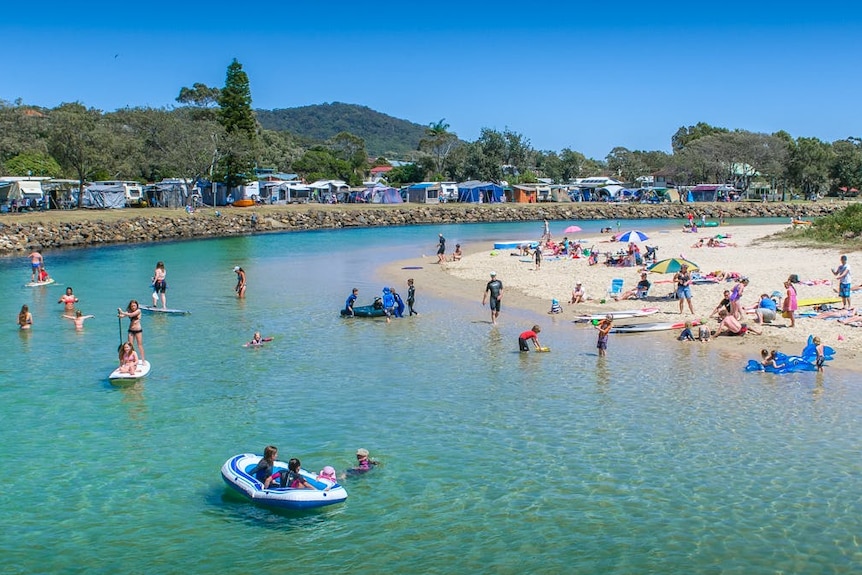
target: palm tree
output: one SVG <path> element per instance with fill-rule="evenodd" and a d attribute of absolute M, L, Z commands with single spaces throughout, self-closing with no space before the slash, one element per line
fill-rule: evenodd
<path fill-rule="evenodd" d="M 450 125 L 446 123 L 444 118 L 436 122 L 432 122 L 425 130 L 425 137 L 420 140 L 419 149 L 430 153 L 433 157 L 436 170 L 438 174 L 442 174 L 443 170 L 443 165 L 447 156 L 458 142 L 458 138 L 455 134 L 448 131 Z"/>

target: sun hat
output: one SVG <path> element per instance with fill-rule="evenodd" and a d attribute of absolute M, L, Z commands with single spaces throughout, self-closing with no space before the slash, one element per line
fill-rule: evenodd
<path fill-rule="evenodd" d="M 233 269 L 234 273 L 235 272 L 240 270 L 240 267 L 239 266 L 235 266 Z"/>
<path fill-rule="evenodd" d="M 318 475 L 321 477 L 326 478 L 334 481 L 336 478 L 336 474 L 335 469 L 331 466 L 325 466 Z"/>
<path fill-rule="evenodd" d="M 493 272 L 490 272 L 490 276 L 492 276 L 492 277 L 497 275 L 495 271 L 491 271 Z"/>
<path fill-rule="evenodd" d="M 364 448 L 359 448 L 356 453 L 357 456 L 367 457 L 369 454 L 368 450 Z"/>
<path fill-rule="evenodd" d="M 552 304 L 555 305 L 559 303 L 557 299 L 552 299 Z"/>

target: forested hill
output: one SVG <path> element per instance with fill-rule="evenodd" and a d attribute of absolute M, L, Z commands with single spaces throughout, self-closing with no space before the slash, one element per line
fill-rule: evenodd
<path fill-rule="evenodd" d="M 292 108 L 269 110 L 255 110 L 263 129 L 286 131 L 303 138 L 324 141 L 342 132 L 348 132 L 363 138 L 370 156 L 401 156 L 405 153 L 416 149 L 425 131 L 424 126 L 383 114 L 364 106 L 336 102 Z"/>

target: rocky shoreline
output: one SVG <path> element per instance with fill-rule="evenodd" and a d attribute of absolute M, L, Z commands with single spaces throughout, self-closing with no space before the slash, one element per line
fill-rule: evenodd
<path fill-rule="evenodd" d="M 833 213 L 847 205 L 842 202 L 823 202 L 799 204 L 738 202 L 734 203 L 661 204 L 572 203 L 550 204 L 474 204 L 332 205 L 263 206 L 258 208 L 209 208 L 191 212 L 153 208 L 117 210 L 97 212 L 78 210 L 5 215 L 0 218 L 0 256 L 16 256 L 33 249 L 43 250 L 246 235 L 261 233 L 364 227 L 550 220 L 652 219 L 657 218 L 684 219 L 689 212 L 715 220 L 719 218 L 787 218 L 808 219 Z"/>

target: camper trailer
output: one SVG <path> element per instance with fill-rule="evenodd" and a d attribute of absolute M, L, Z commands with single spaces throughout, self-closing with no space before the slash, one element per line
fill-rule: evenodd
<path fill-rule="evenodd" d="M 0 179 L 0 202 L 8 205 L 7 207 L 14 205 L 16 210 L 21 209 L 34 209 L 43 205 L 44 193 L 42 187 L 42 181 L 50 179 L 48 178 L 5 177 Z"/>

